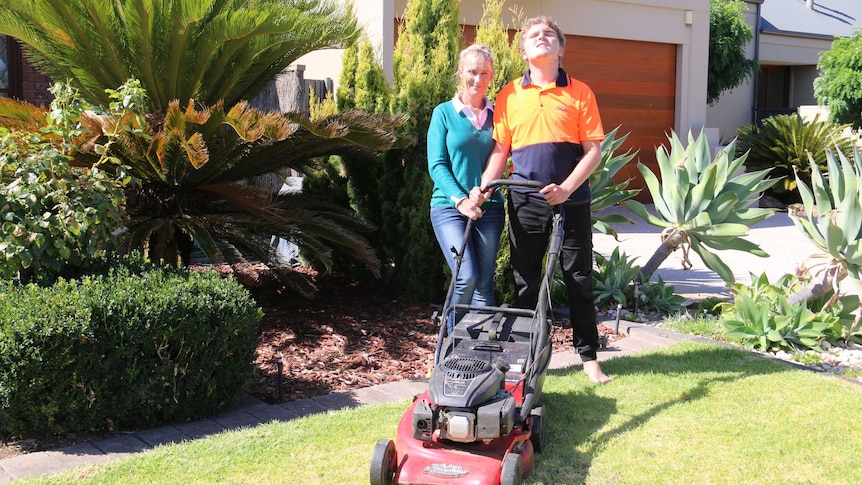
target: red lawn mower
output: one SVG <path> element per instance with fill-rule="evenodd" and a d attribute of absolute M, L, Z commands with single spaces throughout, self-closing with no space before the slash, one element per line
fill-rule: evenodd
<path fill-rule="evenodd" d="M 550 292 L 562 239 L 562 214 L 555 211 L 545 271 L 536 309 L 528 309 L 452 304 L 454 286 L 472 227 L 472 220 L 468 224 L 460 251 L 456 253 L 456 266 L 442 311 L 437 319 L 441 326 L 427 391 L 417 396 L 400 421 L 395 441 L 381 438 L 374 448 L 370 469 L 370 485 L 408 484 L 509 485 L 521 483 L 533 470 L 534 453 L 543 451 L 547 429 L 547 414 L 540 403 L 541 391 L 551 357 L 550 331 L 551 327 Z M 493 180 L 486 187 L 511 186 L 544 187 L 544 183 L 533 181 Z M 450 333 L 446 322 L 461 314 Z"/>

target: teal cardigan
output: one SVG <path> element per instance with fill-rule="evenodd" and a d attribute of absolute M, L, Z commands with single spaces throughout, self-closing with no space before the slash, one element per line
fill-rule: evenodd
<path fill-rule="evenodd" d="M 457 112 L 451 99 L 435 107 L 427 134 L 427 153 L 429 173 L 434 183 L 430 206 L 435 207 L 453 207 L 460 198 L 468 196 L 471 189 L 481 184 L 481 176 L 495 143 L 492 137 L 493 125 L 493 115 L 489 113 L 481 130 L 476 129 L 472 122 L 461 112 Z M 498 190 L 483 204 L 483 208 L 503 205 L 502 193 Z"/>

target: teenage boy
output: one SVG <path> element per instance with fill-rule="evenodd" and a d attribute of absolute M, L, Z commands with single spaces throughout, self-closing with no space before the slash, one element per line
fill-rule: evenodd
<path fill-rule="evenodd" d="M 511 260 L 516 286 L 516 307 L 534 308 L 537 303 L 545 251 L 549 240 L 553 206 L 562 205 L 564 232 L 560 261 L 569 301 L 570 319 L 573 330 L 573 345 L 583 361 L 584 371 L 594 383 L 607 383 L 611 379 L 601 370 L 596 354 L 599 344 L 592 284 L 592 230 L 590 206 L 591 196 L 588 179 L 601 163 L 601 144 L 604 134 L 594 93 L 587 85 L 570 77 L 560 66 L 566 38 L 553 19 L 544 16 L 528 19 L 522 29 L 519 44 L 528 68 L 523 76 L 508 84 L 500 91 L 496 99 L 493 137 L 496 143 L 482 177 L 482 186 L 501 176 L 511 152 L 513 179 L 539 180 L 548 184 L 539 190 L 517 187 L 510 188 L 508 203 Z M 476 186 L 471 192 L 471 198 L 481 204 L 490 194 Z"/>

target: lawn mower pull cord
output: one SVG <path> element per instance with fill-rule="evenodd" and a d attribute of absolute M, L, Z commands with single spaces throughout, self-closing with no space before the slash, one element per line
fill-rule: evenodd
<path fill-rule="evenodd" d="M 474 306 L 451 303 L 465 248 L 472 232 L 473 221 L 468 222 L 448 291 L 441 313 L 434 316 L 440 327 L 432 371 L 426 391 L 416 397 L 399 422 L 396 440 L 380 439 L 375 446 L 370 465 L 370 485 L 409 484 L 509 485 L 521 483 L 532 471 L 535 453 L 543 451 L 547 426 L 547 416 L 540 402 L 541 390 L 551 357 L 550 330 L 551 326 L 550 291 L 562 240 L 562 214 L 556 206 L 544 276 L 536 309 L 522 309 L 503 306 Z M 545 187 L 544 182 L 501 180 L 491 181 L 486 187 L 490 189 L 500 186 Z M 446 323 L 451 319 L 455 322 L 450 334 Z"/>

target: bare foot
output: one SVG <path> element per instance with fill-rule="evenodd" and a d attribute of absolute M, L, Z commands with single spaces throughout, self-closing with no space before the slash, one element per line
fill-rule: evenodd
<path fill-rule="evenodd" d="M 598 361 L 588 361 L 583 364 L 584 371 L 593 382 L 600 384 L 605 384 L 610 382 L 611 378 L 604 374 L 602 370 L 599 365 Z"/>

